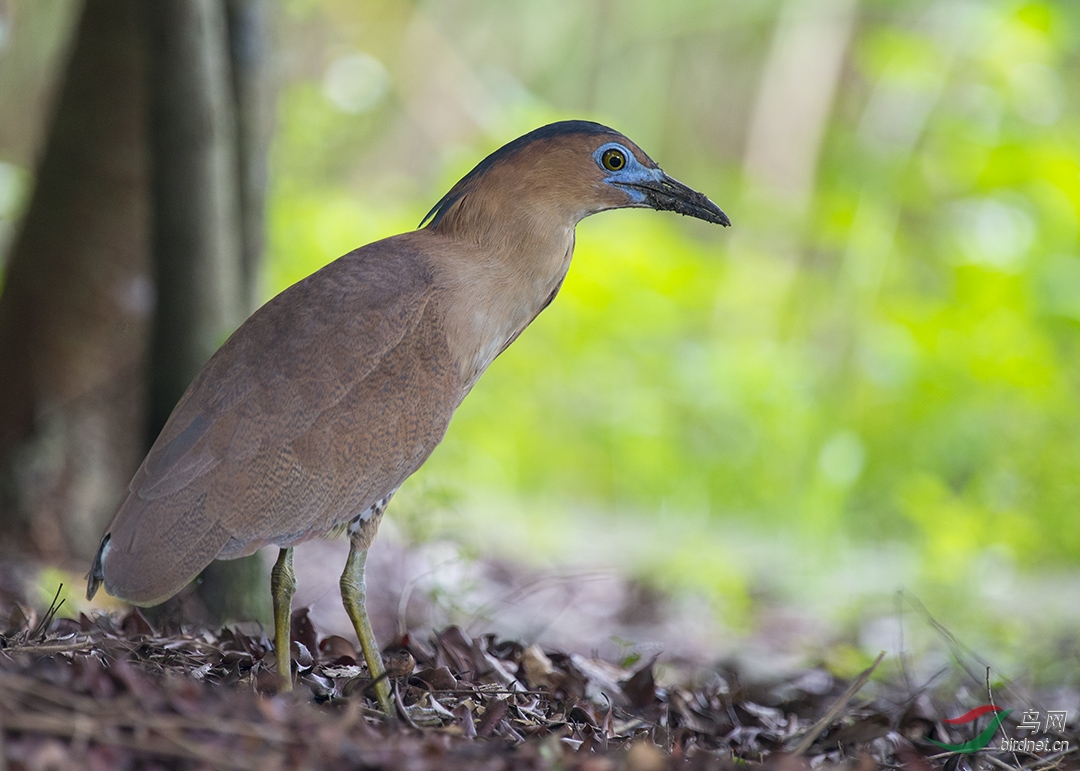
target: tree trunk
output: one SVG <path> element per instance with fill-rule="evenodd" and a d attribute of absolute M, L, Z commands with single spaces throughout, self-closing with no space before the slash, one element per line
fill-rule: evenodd
<path fill-rule="evenodd" d="M 150 426 L 152 438 L 160 431 L 183 391 L 214 352 L 250 311 L 253 292 L 247 288 L 253 279 L 260 238 L 246 250 L 244 236 L 251 231 L 261 233 L 261 215 L 257 223 L 242 223 L 241 212 L 262 211 L 240 193 L 247 167 L 253 165 L 248 148 L 240 152 L 240 126 L 249 127 L 237 117 L 226 10 L 223 0 L 160 0 L 148 5 L 152 94 L 151 109 L 153 176 L 153 247 L 158 299 L 151 350 Z M 204 572 L 198 593 L 211 616 L 218 620 L 239 617 L 269 617 L 269 594 L 260 559 L 256 557 L 214 564 Z M 241 72 L 236 79 L 242 82 L 251 75 Z"/>
<path fill-rule="evenodd" d="M 54 561 L 74 558 L 87 565 L 137 463 L 191 380 L 225 338 L 254 309 L 262 240 L 270 95 L 266 80 L 267 4 L 262 0 L 86 0 L 29 207 L 12 251 L 0 303 L 0 529 L 4 550 Z M 216 618 L 269 617 L 268 589 L 259 559 L 215 563 L 198 590 L 206 609 Z"/>
<path fill-rule="evenodd" d="M 55 560 L 75 557 L 88 562 L 144 449 L 131 438 L 142 434 L 147 326 L 154 293 L 147 274 L 147 167 L 145 133 L 145 45 L 139 0 L 89 0 L 84 7 L 37 176 L 30 206 L 13 244 L 0 303 L 0 358 L 5 372 L 0 379 L 0 524 L 5 550 Z"/>
<path fill-rule="evenodd" d="M 146 6 L 150 39 L 152 184 L 153 244 L 155 277 L 158 294 L 151 349 L 150 437 L 155 439 L 184 390 L 216 349 L 244 318 L 241 296 L 239 206 L 236 179 L 235 116 L 230 93 L 225 16 L 221 0 L 159 0 Z"/>
<path fill-rule="evenodd" d="M 243 298 L 246 302 L 246 313 L 253 312 L 261 303 L 259 275 L 265 239 L 265 202 L 267 193 L 269 140 L 273 124 L 272 107 L 274 99 L 267 61 L 270 37 L 270 20 L 266 0 L 226 0 L 232 83 L 236 112 L 237 180 L 238 187 L 241 241 L 241 263 L 240 268 Z"/>

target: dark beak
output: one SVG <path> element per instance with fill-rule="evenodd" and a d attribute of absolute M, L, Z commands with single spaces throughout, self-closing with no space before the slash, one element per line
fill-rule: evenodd
<path fill-rule="evenodd" d="M 661 172 L 660 178 L 654 180 L 638 181 L 623 184 L 641 192 L 645 197 L 645 205 L 657 210 L 674 212 L 724 226 L 730 226 L 730 219 L 718 206 L 701 193 L 694 190 Z"/>

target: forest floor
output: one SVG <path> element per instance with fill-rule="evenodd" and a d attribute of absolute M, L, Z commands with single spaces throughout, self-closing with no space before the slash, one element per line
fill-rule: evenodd
<path fill-rule="evenodd" d="M 615 656 L 521 640 L 452 625 L 430 632 L 386 636 L 396 714 L 388 718 L 377 711 L 361 658 L 348 638 L 319 630 L 307 606 L 293 614 L 295 690 L 281 694 L 270 639 L 254 624 L 217 628 L 129 611 L 62 617 L 51 612 L 37 613 L 21 598 L 0 590 L 0 771 L 90 769 L 558 769 L 568 771 L 661 771 L 665 769 L 1026 769 L 1080 769 L 1080 733 L 1075 712 L 1039 709 L 1048 700 L 990 675 L 974 659 L 957 664 L 964 687 L 947 677 L 915 686 L 902 661 L 879 660 L 860 674 L 844 679 L 823 664 L 767 669 L 738 658 L 694 662 L 659 651 Z M 955 719 L 982 705 L 982 716 L 959 723 Z M 951 752 L 934 741 L 968 751 Z M 645 603 L 665 603 L 655 595 Z"/>

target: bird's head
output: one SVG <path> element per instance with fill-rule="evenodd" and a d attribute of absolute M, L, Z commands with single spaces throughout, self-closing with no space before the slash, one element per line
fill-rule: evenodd
<path fill-rule="evenodd" d="M 558 217 L 568 220 L 570 227 L 585 216 L 609 209 L 633 207 L 672 211 L 724 226 L 731 224 L 727 216 L 712 200 L 667 175 L 649 156 L 627 137 L 601 124 L 583 121 L 564 121 L 541 127 L 511 142 L 489 155 L 458 183 L 432 209 L 421 223 L 437 229 L 467 229 L 485 222 L 507 222 L 516 214 L 547 219 Z"/>

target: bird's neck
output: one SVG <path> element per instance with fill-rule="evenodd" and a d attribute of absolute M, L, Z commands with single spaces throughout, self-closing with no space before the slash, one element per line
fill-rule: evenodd
<path fill-rule="evenodd" d="M 438 283 L 443 291 L 444 324 L 449 345 L 462 370 L 463 397 L 498 354 L 546 307 L 560 287 L 569 267 L 574 243 L 574 224 L 533 221 L 525 217 L 508 223 L 496 230 L 475 229 L 470 232 L 432 232 L 439 243 Z"/>

